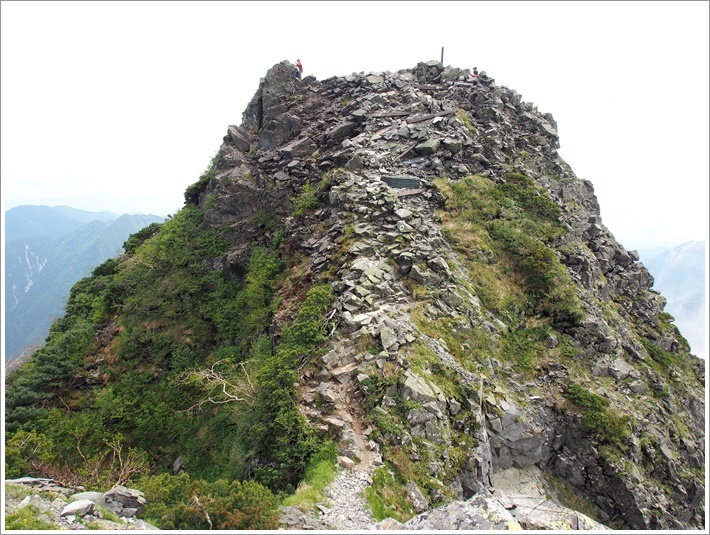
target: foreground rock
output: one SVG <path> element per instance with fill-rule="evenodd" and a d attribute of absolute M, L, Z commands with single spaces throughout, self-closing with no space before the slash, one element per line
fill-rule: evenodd
<path fill-rule="evenodd" d="M 5 481 L 5 516 L 28 506 L 36 508 L 38 512 L 36 519 L 55 526 L 56 530 L 157 530 L 160 529 L 136 517 L 147 503 L 142 493 L 138 490 L 117 486 L 105 493 L 95 492 L 86 492 L 82 489 L 62 486 L 51 479 L 25 477 Z"/>
<path fill-rule="evenodd" d="M 546 499 L 522 495 L 510 495 L 498 493 L 497 498 L 487 490 L 482 490 L 467 501 L 457 501 L 447 505 L 418 515 L 403 524 L 389 519 L 378 524 L 378 529 L 429 530 L 443 531 L 458 530 L 547 530 L 558 531 L 581 530 L 607 530 L 607 527 L 580 513 L 554 503 Z"/>

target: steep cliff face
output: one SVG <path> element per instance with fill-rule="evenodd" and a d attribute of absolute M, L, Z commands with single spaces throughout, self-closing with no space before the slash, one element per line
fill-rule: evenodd
<path fill-rule="evenodd" d="M 603 224 L 592 184 L 578 178 L 556 152 L 559 144 L 555 120 L 482 72 L 474 83 L 461 71 L 430 62 L 397 72 L 295 80 L 292 65 L 285 61 L 270 68 L 237 126 L 230 126 L 210 168 L 185 193 L 186 207 L 159 228 L 147 228 L 130 238 L 123 257 L 107 262 L 73 288 L 66 317 L 54 326 L 47 345 L 10 379 L 5 402 L 14 473 L 31 468 L 43 476 L 85 471 L 86 460 L 99 459 L 110 476 L 112 448 L 129 447 L 137 473 L 153 468 L 152 488 L 184 483 L 190 478 L 252 480 L 279 491 L 294 492 L 309 462 L 335 441 L 344 470 L 329 492 L 341 501 L 317 518 L 286 509 L 281 525 L 362 529 L 377 517 L 393 517 L 379 528 L 447 529 L 437 522 L 456 517 L 458 526 L 599 527 L 643 529 L 700 528 L 704 521 L 704 363 L 689 353 L 689 346 L 664 310 L 665 302 L 635 252 L 626 251 Z M 363 489 L 380 512 L 367 511 L 359 491 Z"/>
<path fill-rule="evenodd" d="M 205 214 L 205 225 L 226 235 L 233 245 L 223 259 L 223 272 L 244 274 L 250 248 L 283 231 L 285 249 L 306 260 L 300 284 L 330 283 L 337 294 L 329 352 L 320 359 L 305 361 L 299 379 L 301 409 L 312 425 L 340 433 L 342 451 L 360 458 L 373 454 L 394 466 L 405 479 L 414 479 L 429 506 L 450 499 L 462 499 L 493 483 L 497 472 L 534 465 L 587 500 L 600 522 L 635 529 L 701 527 L 704 515 L 704 368 L 663 310 L 665 299 L 651 289 L 653 279 L 633 251 L 626 251 L 603 225 L 591 182 L 578 179 L 556 152 L 559 145 L 555 120 L 482 72 L 477 82 L 466 81 L 464 72 L 431 62 L 395 73 L 357 74 L 320 81 L 292 79 L 290 65 L 284 61 L 267 71 L 239 126 L 230 126 L 215 161 L 213 178 L 192 193 Z M 290 314 L 287 294 L 272 326 L 277 341 L 282 319 Z"/>

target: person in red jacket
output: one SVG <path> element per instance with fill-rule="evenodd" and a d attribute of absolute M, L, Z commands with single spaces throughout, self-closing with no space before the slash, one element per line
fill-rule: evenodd
<path fill-rule="evenodd" d="M 303 71 L 303 67 L 300 59 L 297 59 L 296 64 L 296 71 L 294 72 L 294 76 L 299 79 L 301 79 L 301 75 Z"/>
<path fill-rule="evenodd" d="M 478 72 L 477 67 L 474 67 L 471 74 L 471 78 L 475 80 L 476 79 L 478 78 Z"/>

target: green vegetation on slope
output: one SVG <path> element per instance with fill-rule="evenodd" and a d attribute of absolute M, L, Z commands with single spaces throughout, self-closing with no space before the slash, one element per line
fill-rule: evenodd
<path fill-rule="evenodd" d="M 323 447 L 320 452 L 311 457 L 310 461 L 304 472 L 304 476 L 295 493 L 285 497 L 282 503 L 285 506 L 298 507 L 304 509 L 310 509 L 315 511 L 316 504 L 326 501 L 323 492 L 327 486 L 331 484 L 337 475 L 337 451 L 334 442 L 327 442 Z"/>
<path fill-rule="evenodd" d="M 491 356 L 512 364 L 522 373 L 529 374 L 545 359 L 556 359 L 560 351 L 548 346 L 547 337 L 553 333 L 565 343 L 564 331 L 583 317 L 583 308 L 575 286 L 555 250 L 555 241 L 564 235 L 565 229 L 560 220 L 561 210 L 531 178 L 518 173 L 507 173 L 500 184 L 474 174 L 456 182 L 441 178 L 434 182 L 445 197 L 445 207 L 440 213 L 443 235 L 462 256 L 462 265 L 468 269 L 473 286 L 470 291 L 479 297 L 484 308 L 503 320 L 506 326 L 497 337 L 491 337 L 488 332 L 466 329 L 456 324 L 454 317 L 429 318 L 423 308 L 412 313 L 420 329 L 433 338 L 445 340 L 449 349 L 458 362 L 474 373 L 485 372 L 481 364 Z M 427 292 L 418 291 L 426 303 Z"/>
<path fill-rule="evenodd" d="M 608 400 L 585 389 L 579 385 L 569 380 L 565 394 L 570 401 L 582 408 L 582 421 L 584 425 L 598 433 L 602 440 L 618 446 L 630 435 L 629 425 L 631 418 L 627 415 L 620 416 L 610 408 Z"/>
<path fill-rule="evenodd" d="M 203 212 L 193 201 L 164 223 L 147 227 L 126 240 L 124 256 L 107 261 L 73 287 L 63 316 L 53 326 L 45 347 L 8 378 L 6 393 L 7 454 L 5 461 L 7 477 L 26 475 L 46 476 L 104 491 L 115 484 L 140 483 L 157 496 L 150 514 L 159 527 L 206 527 L 200 507 L 233 512 L 212 518 L 213 525 L 233 529 L 266 529 L 275 527 L 273 493 L 292 493 L 312 459 L 327 447 L 322 436 L 310 429 L 296 406 L 294 385 L 298 367 L 318 355 L 328 326 L 322 322 L 334 298 L 330 286 L 300 287 L 297 293 L 283 288 L 285 263 L 277 244 L 252 246 L 249 265 L 243 278 L 222 270 L 219 260 L 230 244 L 216 232 L 203 227 Z M 279 300 L 278 292 L 295 296 L 287 308 L 292 311 L 277 339 L 268 333 Z M 182 457 L 190 481 L 169 475 L 176 458 Z M 259 509 L 236 519 L 235 506 L 243 510 L 243 503 L 258 504 Z M 185 195 L 195 202 L 203 179 Z M 155 489 L 177 486 L 169 500 Z M 189 504 L 189 492 L 199 492 L 199 503 Z M 213 394 L 227 385 L 227 396 L 217 399 Z M 173 507 L 172 498 L 183 504 L 179 511 Z"/>
<path fill-rule="evenodd" d="M 480 291 L 480 296 L 487 308 L 504 313 L 506 308 L 529 309 L 535 313 L 547 315 L 560 325 L 573 324 L 582 317 L 582 307 L 573 284 L 553 247 L 553 242 L 564 234 L 565 229 L 559 221 L 561 210 L 531 178 L 518 173 L 509 173 L 503 176 L 504 182 L 497 184 L 475 175 L 454 183 L 440 178 L 436 183 L 446 198 L 444 232 L 457 248 L 472 258 L 487 258 L 486 269 L 494 273 L 494 277 L 508 280 L 513 285 L 507 290 L 500 287 L 492 292 Z M 524 302 L 520 301 L 520 291 L 524 292 Z"/>
<path fill-rule="evenodd" d="M 164 529 L 184 529 L 257 530 L 278 529 L 278 514 L 276 498 L 264 487 L 256 482 L 219 479 L 213 482 L 191 478 L 185 471 L 176 476 L 165 474 L 143 478 L 137 483 L 145 495 L 147 503 L 142 515 L 148 522 Z"/>

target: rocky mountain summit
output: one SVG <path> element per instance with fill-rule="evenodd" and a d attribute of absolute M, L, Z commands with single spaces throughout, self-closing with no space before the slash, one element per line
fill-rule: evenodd
<path fill-rule="evenodd" d="M 223 230 L 234 245 L 222 264 L 226 272 L 244 272 L 247 248 L 269 235 L 254 216 L 265 212 L 283 224 L 288 245 L 312 259 L 304 280 L 330 279 L 337 294 L 332 350 L 321 359 L 320 368 L 301 377 L 301 408 L 313 425 L 338 428 L 349 452 L 361 459 L 366 451 L 409 457 L 409 462 L 430 474 L 431 489 L 422 493 L 427 509 L 449 498 L 463 500 L 492 485 L 496 472 L 536 465 L 586 499 L 601 522 L 638 529 L 700 526 L 704 518 L 704 364 L 692 356 L 676 327 L 664 321 L 664 297 L 651 290 L 653 279 L 633 251 L 626 251 L 603 224 L 591 181 L 579 179 L 557 153 L 559 143 L 555 119 L 483 73 L 472 83 L 463 71 L 431 62 L 394 73 L 356 74 L 319 81 L 309 76 L 301 82 L 291 78 L 287 61 L 270 69 L 245 112 L 241 126 L 231 126 L 217 157 L 214 176 L 196 195 L 210 227 Z M 565 230 L 548 243 L 578 295 L 578 312 L 493 308 L 491 280 L 477 280 L 475 265 L 490 266 L 506 262 L 501 253 L 480 238 L 461 235 L 451 215 L 451 189 L 473 175 L 477 195 L 516 181 L 513 172 L 533 179 L 527 211 L 535 211 L 533 201 L 544 196 L 559 208 L 558 222 Z M 544 322 L 552 316 L 551 328 L 535 346 L 538 356 L 531 370 L 493 357 L 468 360 L 474 347 L 498 342 L 512 331 Z M 438 322 L 455 334 L 456 348 L 441 337 L 429 337 L 423 324 Z M 358 436 L 354 423 L 366 419 L 379 425 L 376 434 Z M 490 219 L 512 217 L 516 207 L 511 203 L 483 216 Z M 311 195 L 319 200 L 314 209 L 294 217 L 294 209 Z M 526 342 L 507 345 L 520 358 L 526 351 Z M 619 424 L 606 438 L 602 429 L 612 421 Z M 378 351 L 368 351 L 362 340 L 373 341 Z M 453 458 L 451 451 L 465 449 L 465 458 Z M 521 251 L 523 262 L 540 251 Z"/>
<path fill-rule="evenodd" d="M 51 438 L 78 464 L 90 441 L 77 432 L 67 440 L 65 419 L 91 433 L 96 428 L 154 468 L 160 485 L 195 485 L 198 475 L 227 490 L 226 478 L 252 480 L 274 492 L 296 493 L 306 485 L 305 471 L 327 441 L 337 447 L 338 473 L 314 506 L 281 507 L 279 522 L 285 529 L 700 529 L 705 526 L 705 363 L 693 355 L 636 252 L 625 250 L 603 224 L 591 181 L 578 178 L 560 156 L 556 121 L 483 72 L 473 81 L 465 71 L 429 61 L 401 71 L 298 80 L 291 75 L 295 67 L 285 60 L 268 70 L 238 126 L 230 126 L 210 168 L 185 193 L 185 213 L 132 239 L 124 257 L 101 266 L 73 291 L 74 337 L 61 336 L 15 377 L 7 404 L 17 467 L 55 468 L 51 454 L 30 456 L 21 447 Z M 245 518 L 225 509 L 210 513 L 215 522 L 241 522 Z M 72 362 L 54 374 L 60 351 L 70 351 Z M 239 487 L 245 503 L 259 489 Z"/>

